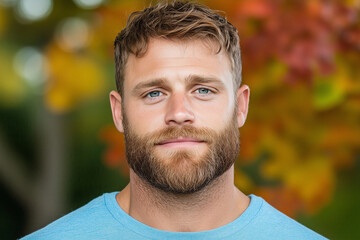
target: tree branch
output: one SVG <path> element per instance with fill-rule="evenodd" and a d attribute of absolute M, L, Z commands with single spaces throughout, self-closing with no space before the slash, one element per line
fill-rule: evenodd
<path fill-rule="evenodd" d="M 4 181 L 6 186 L 10 188 L 10 189 L 16 196 L 21 201 L 27 205 L 31 204 L 31 199 L 32 184 L 27 174 L 25 167 L 22 163 L 21 158 L 14 153 L 7 144 L 5 138 L 0 130 L 0 176 Z"/>

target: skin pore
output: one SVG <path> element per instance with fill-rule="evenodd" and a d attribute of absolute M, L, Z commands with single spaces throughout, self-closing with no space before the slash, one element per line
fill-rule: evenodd
<path fill-rule="evenodd" d="M 115 91 L 110 92 L 110 98 L 114 122 L 119 132 L 124 132 L 124 115 L 134 135 L 144 136 L 169 127 L 181 127 L 188 126 L 211 129 L 218 133 L 223 132 L 228 123 L 233 121 L 239 128 L 244 124 L 248 110 L 249 88 L 244 84 L 235 92 L 230 62 L 225 52 L 216 53 L 217 47 L 216 43 L 200 40 L 182 41 L 159 39 L 151 39 L 146 54 L 140 58 L 130 55 L 126 67 L 123 98 Z M 131 169 L 130 174 L 130 183 L 116 197 L 118 203 L 123 210 L 135 219 L 151 227 L 162 230 L 181 232 L 189 232 L 210 230 L 227 224 L 233 221 L 241 215 L 249 205 L 250 199 L 234 186 L 234 167 L 233 165 L 221 175 L 211 181 L 208 185 L 193 193 L 179 193 L 167 192 L 155 187 Z M 191 168 L 204 159 L 209 150 L 209 144 L 200 139 L 179 137 L 174 139 L 167 139 L 154 146 L 152 153 L 161 164 L 175 166 L 177 175 L 181 176 L 187 174 Z M 192 159 L 182 159 L 178 165 L 172 165 L 173 155 L 179 152 L 187 152 Z"/>

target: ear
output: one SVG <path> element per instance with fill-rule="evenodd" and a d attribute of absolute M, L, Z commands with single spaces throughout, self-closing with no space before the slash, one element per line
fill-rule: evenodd
<path fill-rule="evenodd" d="M 250 90 L 248 86 L 247 85 L 243 85 L 238 89 L 237 94 L 237 100 L 238 104 L 237 108 L 238 112 L 237 117 L 238 122 L 238 126 L 239 128 L 243 126 L 246 120 L 248 111 L 249 98 L 250 94 Z"/>
<path fill-rule="evenodd" d="M 111 91 L 109 97 L 110 97 L 110 101 L 112 113 L 113 120 L 115 125 L 119 132 L 124 132 L 123 123 L 123 119 L 121 103 L 122 101 L 121 97 L 119 93 L 115 91 Z"/>

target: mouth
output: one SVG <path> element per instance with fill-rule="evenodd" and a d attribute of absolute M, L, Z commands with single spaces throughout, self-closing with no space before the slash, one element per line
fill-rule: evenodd
<path fill-rule="evenodd" d="M 193 138 L 178 137 L 180 138 L 173 139 L 169 139 L 162 141 L 155 145 L 158 145 L 156 146 L 173 147 L 181 147 L 194 146 L 203 143 L 205 143 L 205 141 Z"/>

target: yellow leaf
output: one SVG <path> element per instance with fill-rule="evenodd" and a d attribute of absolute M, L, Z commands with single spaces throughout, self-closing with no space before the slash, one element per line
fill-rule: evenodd
<path fill-rule="evenodd" d="M 250 178 L 243 172 L 238 169 L 235 169 L 234 182 L 237 187 L 242 191 L 246 193 L 251 193 L 253 188 L 254 188 L 254 185 Z"/>
<path fill-rule="evenodd" d="M 66 52 L 58 47 L 52 43 L 46 53 L 49 63 L 50 76 L 47 85 L 48 90 L 46 93 L 45 100 L 50 109 L 61 112 L 70 110 L 82 101 L 89 99 L 101 93 L 104 88 L 104 84 L 105 78 L 102 70 L 97 63 L 93 60 L 89 54 L 83 53 L 74 53 Z"/>
<path fill-rule="evenodd" d="M 0 86 L 0 104 L 4 106 L 13 106 L 19 104 L 24 98 L 26 94 L 26 85 L 15 72 L 12 65 L 12 60 L 11 62 L 12 57 L 4 51 L 0 50 L 0 73 L 1 77 Z"/>
<path fill-rule="evenodd" d="M 329 109 L 338 105 L 343 101 L 345 93 L 345 90 L 341 80 L 335 76 L 333 76 L 328 78 L 322 79 L 318 79 L 315 83 L 314 93 L 313 97 L 313 101 L 315 109 L 320 110 L 325 110 Z"/>
<path fill-rule="evenodd" d="M 269 133 L 264 136 L 264 142 L 266 150 L 270 156 L 269 160 L 263 163 L 261 170 L 262 175 L 266 178 L 273 179 L 281 179 L 284 173 L 290 169 L 299 162 L 297 161 L 298 157 L 296 153 L 296 150 L 291 142 L 287 142 L 286 139 L 281 139 L 273 133 Z"/>
<path fill-rule="evenodd" d="M 311 212 L 317 210 L 321 206 L 329 202 L 330 198 L 332 195 L 334 189 L 335 179 L 334 171 L 330 161 L 320 156 L 318 157 L 314 157 L 305 161 L 300 163 L 295 167 L 286 171 L 284 177 L 284 182 L 287 187 L 292 190 L 297 192 L 305 204 L 307 210 Z"/>
<path fill-rule="evenodd" d="M 49 89 L 49 90 L 45 96 L 45 101 L 48 107 L 52 110 L 56 112 L 65 112 L 73 107 L 75 103 L 73 96 L 65 89 L 63 89 L 60 87 L 54 87 Z"/>

